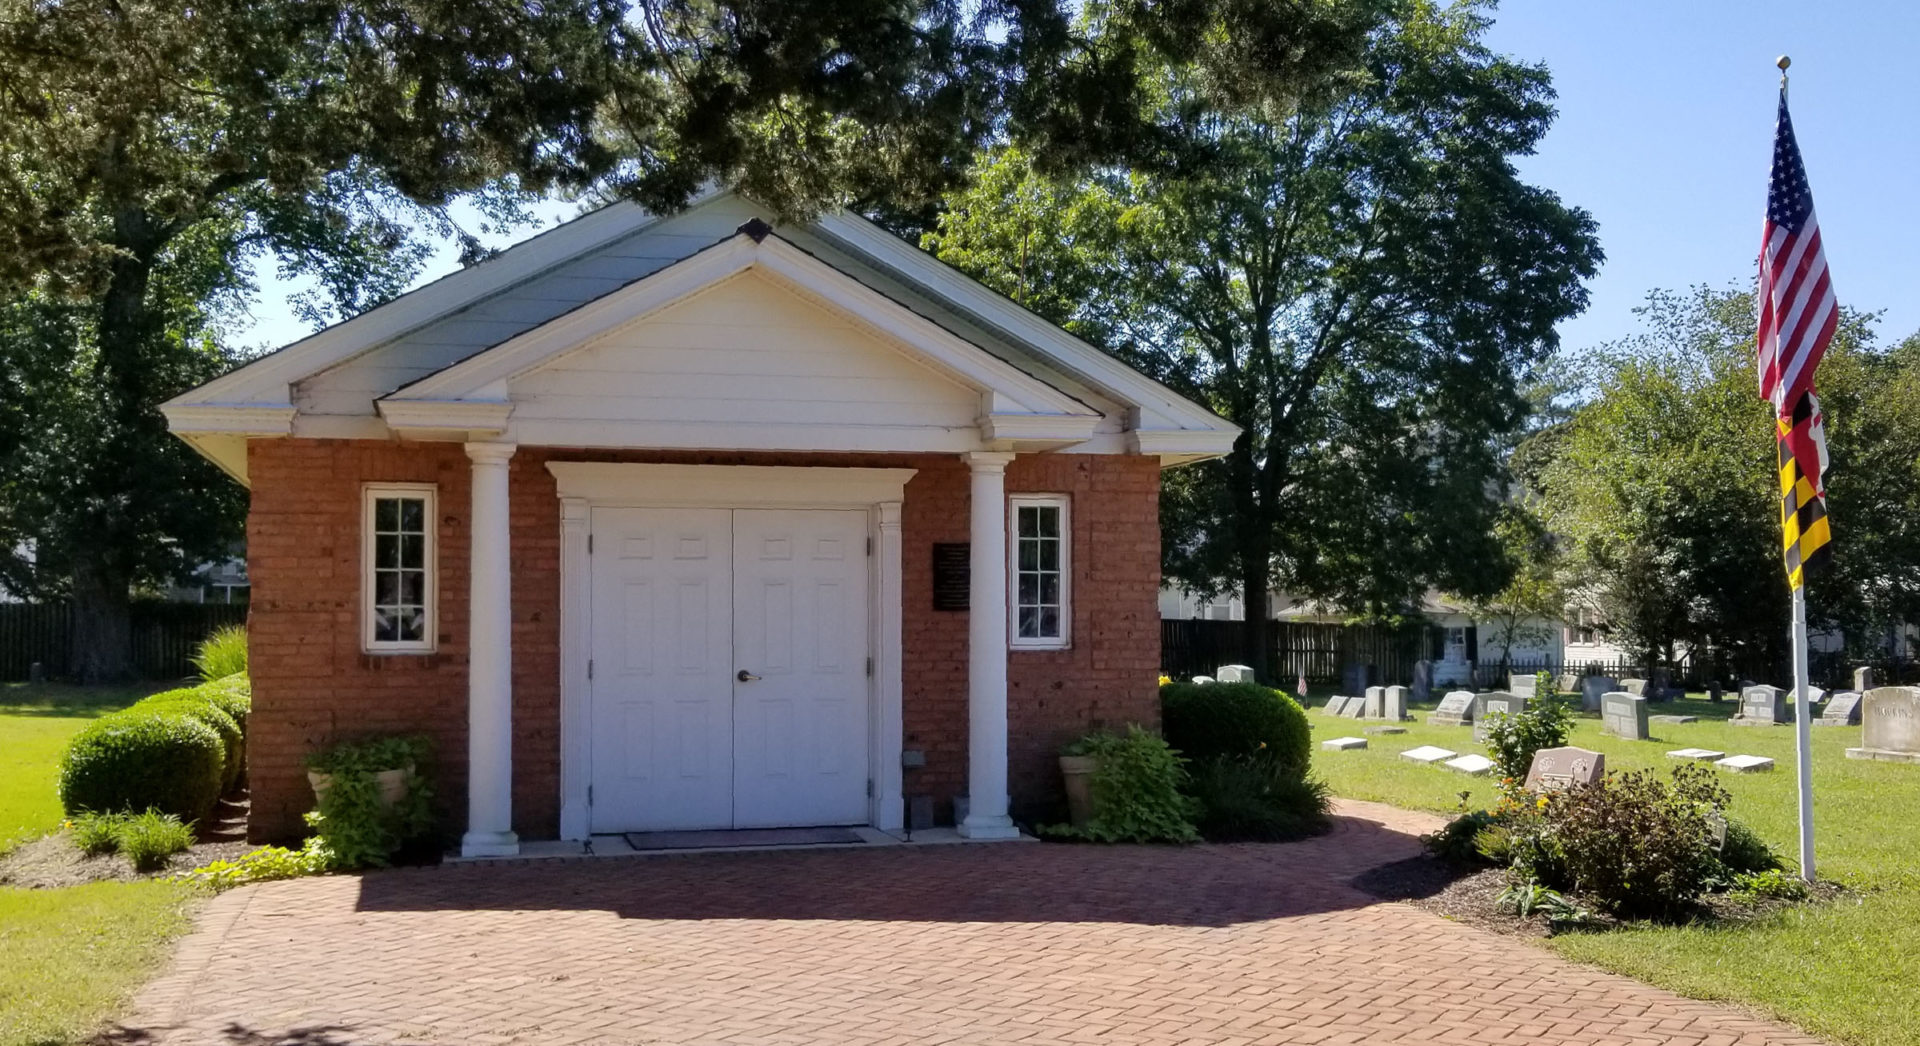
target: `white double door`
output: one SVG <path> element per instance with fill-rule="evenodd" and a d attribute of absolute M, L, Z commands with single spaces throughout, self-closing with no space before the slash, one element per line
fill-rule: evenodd
<path fill-rule="evenodd" d="M 598 833 L 651 830 L 855 824 L 868 822 L 868 515 L 862 511 L 598 508 L 592 511 L 591 831 Z"/>

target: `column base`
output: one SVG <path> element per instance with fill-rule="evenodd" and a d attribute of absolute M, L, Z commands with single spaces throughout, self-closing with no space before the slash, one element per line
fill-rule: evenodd
<path fill-rule="evenodd" d="M 965 838 L 983 840 L 1002 840 L 1019 838 L 1020 833 L 1009 817 L 1003 815 L 995 817 L 989 816 L 969 815 L 969 817 L 957 827 L 958 834 Z"/>
<path fill-rule="evenodd" d="M 520 845 L 516 833 L 509 831 L 504 832 L 468 832 L 462 837 L 461 852 L 462 857 L 492 857 L 517 856 L 520 851 Z"/>

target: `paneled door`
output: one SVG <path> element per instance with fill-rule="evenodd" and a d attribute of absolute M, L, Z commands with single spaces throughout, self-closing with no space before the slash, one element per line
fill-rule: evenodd
<path fill-rule="evenodd" d="M 868 566 L 865 511 L 735 510 L 733 537 L 734 649 L 738 666 L 734 699 L 734 824 L 738 827 L 855 824 L 868 821 Z"/>
<path fill-rule="evenodd" d="M 731 511 L 725 510 L 599 508 L 592 512 L 593 663 L 591 681 L 591 832 L 724 828 L 732 825 L 732 704 L 733 696 Z"/>
<path fill-rule="evenodd" d="M 868 598 L 867 513 L 859 511 L 596 508 L 592 515 L 591 832 L 865 823 L 868 819 Z"/>

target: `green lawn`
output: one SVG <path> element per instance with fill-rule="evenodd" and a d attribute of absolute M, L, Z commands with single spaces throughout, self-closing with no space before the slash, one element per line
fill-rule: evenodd
<path fill-rule="evenodd" d="M 1693 996 L 1742 1002 L 1843 1042 L 1884 1046 L 1920 1042 L 1920 804 L 1920 767 L 1845 759 L 1844 748 L 1859 744 L 1860 728 L 1814 728 L 1816 863 L 1821 877 L 1848 884 L 1857 894 L 1836 905 L 1807 908 L 1740 927 L 1657 927 L 1556 937 L 1549 944 L 1564 955 Z M 1735 705 L 1692 699 L 1656 707 L 1656 713 L 1699 714 L 1700 723 L 1652 727 L 1654 741 L 1636 742 L 1601 736 L 1597 716 L 1579 719 L 1571 743 L 1603 752 L 1614 769 L 1673 765 L 1663 754 L 1670 749 L 1696 747 L 1773 757 L 1778 763 L 1772 774 L 1721 775 L 1733 798 L 1732 815 L 1748 823 L 1789 859 L 1798 851 L 1792 727 L 1738 727 L 1725 722 Z M 1397 753 L 1424 744 L 1484 754 L 1467 727 L 1428 727 L 1422 708 L 1405 735 L 1373 736 L 1366 752 L 1315 752 L 1315 768 L 1338 795 L 1442 812 L 1455 810 L 1462 790 L 1471 790 L 1474 807 L 1491 805 L 1495 782 L 1407 762 Z M 1334 719 L 1317 710 L 1309 712 L 1316 740 L 1355 735 L 1368 724 Z"/>
<path fill-rule="evenodd" d="M 193 895 L 190 889 L 167 882 L 104 883 L 54 890 L 0 889 L 0 1046 L 51 1046 L 82 1041 L 153 971 L 172 937 L 184 930 Z M 57 828 L 62 815 L 55 793 L 58 760 L 66 740 L 91 720 L 165 686 L 105 688 L 0 685 L 0 852 Z"/>

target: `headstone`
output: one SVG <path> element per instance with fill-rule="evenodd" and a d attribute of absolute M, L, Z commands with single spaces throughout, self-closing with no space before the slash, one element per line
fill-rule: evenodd
<path fill-rule="evenodd" d="M 1851 691 L 1842 691 L 1834 694 L 1824 707 L 1820 717 L 1813 721 L 1813 725 L 1826 726 L 1852 726 L 1861 724 L 1861 710 L 1862 694 Z"/>
<path fill-rule="evenodd" d="M 1610 692 L 1617 692 L 1622 690 L 1620 682 L 1612 677 L 1602 676 L 1588 676 L 1583 679 L 1580 686 L 1582 697 L 1582 710 L 1588 712 L 1601 712 L 1603 694 Z"/>
<path fill-rule="evenodd" d="M 1385 687 L 1381 718 L 1396 722 L 1410 719 L 1409 709 L 1410 689 L 1402 686 Z"/>
<path fill-rule="evenodd" d="M 1628 677 L 1628 678 L 1620 680 L 1620 691 L 1637 696 L 1645 696 L 1648 684 L 1646 679 Z"/>
<path fill-rule="evenodd" d="M 1363 734 L 1370 735 L 1394 735 L 1408 733 L 1407 729 L 1399 726 L 1378 725 L 1363 728 Z"/>
<path fill-rule="evenodd" d="M 1380 686 L 1371 686 L 1366 689 L 1365 694 L 1364 717 L 1372 719 L 1384 718 L 1385 688 Z"/>
<path fill-rule="evenodd" d="M 1681 695 L 1681 691 L 1671 685 L 1671 675 L 1669 670 L 1664 668 L 1655 668 L 1650 675 L 1644 695 L 1655 702 L 1670 700 Z"/>
<path fill-rule="evenodd" d="M 1482 776 L 1487 774 L 1496 766 L 1492 760 L 1484 756 L 1476 754 L 1467 754 L 1445 761 L 1442 765 L 1454 771 L 1475 776 Z"/>
<path fill-rule="evenodd" d="M 46 676 L 45 663 L 38 661 L 30 663 L 29 672 L 29 683 L 37 685 L 46 683 Z"/>
<path fill-rule="evenodd" d="M 1792 721 L 1792 706 L 1787 700 L 1786 691 L 1769 685 L 1757 685 L 1743 689 L 1740 712 L 1735 721 L 1748 725 L 1770 725 Z"/>
<path fill-rule="evenodd" d="M 1324 741 L 1320 744 L 1321 749 L 1331 751 L 1363 750 L 1369 746 L 1366 739 L 1358 737 L 1342 737 Z"/>
<path fill-rule="evenodd" d="M 1371 665 L 1359 663 L 1348 663 L 1343 670 L 1343 690 L 1350 694 L 1362 694 L 1368 686 L 1373 685 L 1373 673 Z"/>
<path fill-rule="evenodd" d="M 1708 697 L 1711 702 L 1717 703 L 1722 700 L 1723 693 L 1721 683 L 1716 679 L 1709 682 L 1707 690 Z"/>
<path fill-rule="evenodd" d="M 1418 763 L 1429 764 L 1437 763 L 1458 756 L 1455 752 L 1435 746 L 1422 746 L 1399 753 L 1401 757 Z"/>
<path fill-rule="evenodd" d="M 1644 696 L 1617 692 L 1603 695 L 1602 704 L 1603 734 L 1634 740 L 1646 740 L 1649 736 L 1648 700 Z"/>
<path fill-rule="evenodd" d="M 1863 735 L 1861 747 L 1846 749 L 1848 758 L 1911 763 L 1920 764 L 1920 687 L 1895 686 L 1872 689 L 1863 695 L 1861 716 Z"/>
<path fill-rule="evenodd" d="M 1823 688 L 1812 686 L 1808 687 L 1808 698 L 1809 704 L 1818 704 L 1822 702 L 1826 699 L 1827 691 Z"/>
<path fill-rule="evenodd" d="M 1364 719 L 1367 708 L 1367 699 L 1360 697 L 1350 697 L 1345 706 L 1342 713 L 1343 717 L 1351 719 Z"/>
<path fill-rule="evenodd" d="M 1507 692 L 1523 698 L 1531 698 L 1536 696 L 1538 680 L 1536 675 L 1531 673 L 1522 674 L 1518 673 L 1509 674 Z"/>
<path fill-rule="evenodd" d="M 1734 755 L 1715 761 L 1714 765 L 1729 771 L 1739 773 L 1748 773 L 1771 772 L 1774 767 L 1774 759 L 1752 755 Z"/>
<path fill-rule="evenodd" d="M 1571 694 L 1579 692 L 1581 685 L 1581 678 L 1577 673 L 1567 672 L 1561 674 L 1555 681 L 1556 691 L 1560 694 Z"/>
<path fill-rule="evenodd" d="M 1660 723 L 1666 725 L 1676 725 L 1693 723 L 1698 721 L 1698 716 L 1679 714 L 1661 714 L 1648 716 L 1650 723 Z"/>
<path fill-rule="evenodd" d="M 1191 682 L 1195 684 L 1210 684 L 1216 681 L 1213 677 L 1202 675 L 1191 676 Z"/>
<path fill-rule="evenodd" d="M 1474 736 L 1477 741 L 1485 741 L 1492 717 L 1496 715 L 1517 715 L 1526 710 L 1527 698 L 1517 695 L 1500 692 L 1477 695 L 1474 722 Z"/>
<path fill-rule="evenodd" d="M 1411 701 L 1422 704 L 1432 701 L 1432 683 L 1433 663 L 1429 660 L 1423 659 L 1415 662 L 1411 691 Z"/>
<path fill-rule="evenodd" d="M 1525 788 L 1535 791 L 1557 791 L 1572 787 L 1597 783 L 1605 774 L 1605 755 L 1601 753 L 1576 747 L 1561 747 L 1539 750 L 1534 753 L 1525 781 Z"/>
<path fill-rule="evenodd" d="M 1855 669 L 1853 676 L 1853 690 L 1862 693 L 1875 688 L 1875 673 L 1873 668 L 1869 666 L 1862 666 Z"/>
<path fill-rule="evenodd" d="M 1675 759 L 1691 761 L 1713 761 L 1726 757 L 1726 752 L 1700 748 L 1684 748 L 1667 752 L 1666 756 L 1671 759 Z"/>
<path fill-rule="evenodd" d="M 1254 671 L 1251 667 L 1243 665 L 1226 665 L 1218 667 L 1214 677 L 1220 682 L 1227 683 L 1248 683 L 1257 682 Z"/>
<path fill-rule="evenodd" d="M 1329 715 L 1336 716 L 1341 714 L 1347 698 L 1345 696 L 1336 694 L 1328 698 L 1321 710 Z"/>
<path fill-rule="evenodd" d="M 1475 696 L 1471 691 L 1457 690 L 1448 693 L 1442 700 L 1434 713 L 1430 715 L 1427 721 L 1429 725 L 1467 726 L 1471 724 L 1474 718 Z"/>

